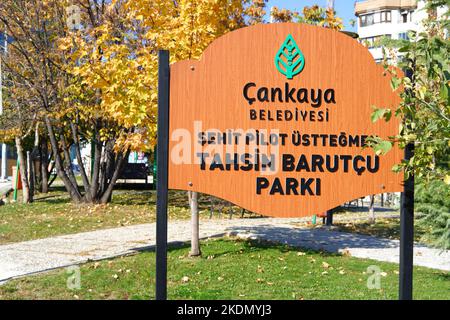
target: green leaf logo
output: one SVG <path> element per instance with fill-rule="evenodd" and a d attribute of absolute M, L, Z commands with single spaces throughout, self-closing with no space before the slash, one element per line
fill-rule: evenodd
<path fill-rule="evenodd" d="M 279 50 L 276 55 L 275 60 L 275 65 L 278 71 L 289 79 L 293 79 L 294 76 L 297 75 L 303 71 L 305 64 L 305 60 L 304 56 L 291 34 L 289 34 Z"/>

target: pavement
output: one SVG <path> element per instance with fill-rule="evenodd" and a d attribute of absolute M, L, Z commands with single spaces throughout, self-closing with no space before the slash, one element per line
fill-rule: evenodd
<path fill-rule="evenodd" d="M 54 269 L 92 261 L 127 255 L 154 248 L 155 242 L 156 228 L 155 224 L 145 224 L 55 237 L 4 245 L 0 245 L 0 283 L 10 279 Z M 337 253 L 343 253 L 354 257 L 371 259 L 381 261 L 399 263 L 399 241 L 378 238 L 370 236 L 339 232 L 323 228 L 308 229 L 294 226 L 303 219 L 257 218 L 259 219 L 207 220 L 202 220 L 200 226 L 200 237 L 205 238 L 225 236 L 266 240 L 293 246 Z M 414 265 L 450 271 L 450 252 L 430 248 L 416 244 L 414 250 Z M 190 221 L 170 221 L 169 226 L 169 243 L 185 242 L 190 240 Z"/>

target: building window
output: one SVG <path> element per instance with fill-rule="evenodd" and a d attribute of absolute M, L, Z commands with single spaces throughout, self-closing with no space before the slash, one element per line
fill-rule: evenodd
<path fill-rule="evenodd" d="M 398 39 L 403 40 L 409 40 L 409 37 L 407 32 L 402 32 L 404 33 L 399 33 L 398 35 Z"/>
<path fill-rule="evenodd" d="M 374 13 L 364 15 L 360 16 L 360 26 L 363 27 L 369 26 L 378 23 L 390 23 L 391 21 L 391 11 L 389 10 L 385 10 L 387 11 L 382 11 Z"/>
<path fill-rule="evenodd" d="M 408 21 L 408 12 L 402 11 L 400 15 L 400 23 L 407 23 Z"/>
<path fill-rule="evenodd" d="M 360 26 L 362 27 L 369 26 L 374 24 L 374 14 L 368 14 L 360 17 Z"/>
<path fill-rule="evenodd" d="M 381 11 L 380 14 L 380 22 L 391 22 L 391 11 Z"/>
<path fill-rule="evenodd" d="M 386 34 L 384 35 L 377 36 L 364 38 L 361 39 L 361 43 L 365 46 L 370 49 L 382 47 L 381 39 L 391 39 L 392 37 L 392 35 L 390 34 Z"/>

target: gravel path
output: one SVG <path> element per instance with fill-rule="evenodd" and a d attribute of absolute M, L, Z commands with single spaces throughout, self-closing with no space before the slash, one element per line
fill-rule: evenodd
<path fill-rule="evenodd" d="M 154 247 L 155 241 L 155 224 L 141 225 L 89 232 L 5 245 L 0 246 L 0 282 L 17 277 L 86 262 L 130 254 Z M 399 242 L 395 240 L 389 240 L 368 236 L 332 231 L 324 228 L 308 229 L 299 228 L 292 226 L 303 219 L 236 219 L 232 220 L 205 220 L 201 222 L 201 237 L 206 238 L 227 235 L 237 236 L 243 238 L 257 238 L 306 248 L 345 253 L 355 257 L 398 263 L 399 255 Z M 414 265 L 450 271 L 450 252 L 443 252 L 419 245 L 415 247 Z M 190 238 L 190 221 L 175 221 L 169 223 L 169 242 L 187 242 Z"/>

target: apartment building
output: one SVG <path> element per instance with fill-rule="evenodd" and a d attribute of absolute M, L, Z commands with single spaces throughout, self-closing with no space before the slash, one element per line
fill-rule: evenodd
<path fill-rule="evenodd" d="M 422 21 L 427 18 L 428 13 L 424 9 L 425 1 L 417 0 L 365 0 L 355 2 L 355 14 L 357 18 L 357 28 L 361 43 L 367 46 L 377 62 L 381 61 L 383 57 L 383 52 L 378 40 L 384 37 L 392 39 L 401 39 L 408 40 L 408 32 L 413 31 L 420 32 L 422 25 Z M 444 12 L 444 8 L 440 8 L 432 15 L 441 16 Z"/>

